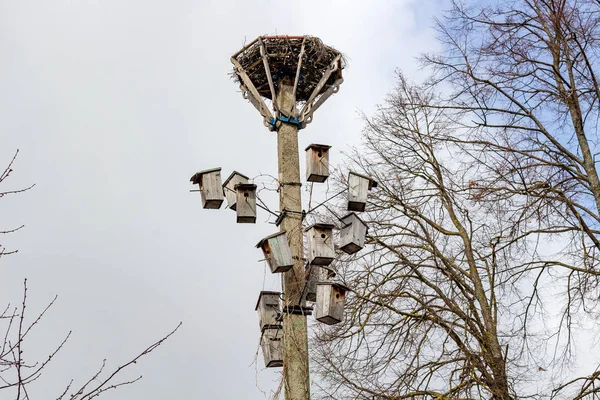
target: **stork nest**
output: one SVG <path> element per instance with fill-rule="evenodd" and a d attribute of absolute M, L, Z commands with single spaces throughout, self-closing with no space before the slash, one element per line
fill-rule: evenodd
<path fill-rule="evenodd" d="M 296 101 L 307 101 L 315 89 L 321 79 L 336 57 L 342 53 L 323 44 L 319 38 L 310 36 L 292 37 L 280 36 L 274 37 L 264 36 L 260 38 L 264 44 L 268 61 L 270 72 L 276 93 L 278 93 L 279 78 L 284 78 L 288 81 L 294 82 L 296 74 L 303 41 L 304 41 L 304 53 L 302 60 L 296 96 Z M 260 43 L 257 39 L 237 53 L 234 57 L 241 65 L 261 96 L 272 100 L 272 94 L 260 50 Z M 339 61 L 338 69 L 329 78 L 319 93 L 320 95 L 342 75 L 342 69 L 345 65 L 345 61 L 342 56 Z M 236 82 L 242 84 L 241 80 L 234 68 L 233 77 Z"/>

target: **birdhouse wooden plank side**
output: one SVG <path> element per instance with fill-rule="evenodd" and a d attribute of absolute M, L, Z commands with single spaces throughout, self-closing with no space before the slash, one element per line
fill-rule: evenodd
<path fill-rule="evenodd" d="M 335 273 L 327 267 L 323 267 L 315 265 L 309 265 L 306 270 L 307 287 L 306 298 L 305 296 L 306 301 L 316 302 L 317 290 L 317 284 L 321 282 L 325 282 L 333 275 L 335 275 Z"/>
<path fill-rule="evenodd" d="M 280 292 L 266 291 L 261 291 L 255 308 L 259 317 L 259 325 L 262 333 L 266 328 L 277 328 L 281 327 L 281 323 L 279 320 L 281 313 L 280 298 L 281 294 Z"/>
<path fill-rule="evenodd" d="M 317 296 L 315 308 L 315 316 L 318 321 L 330 325 L 337 324 L 343 320 L 345 297 L 347 288 L 342 285 L 331 283 L 322 282 L 317 284 Z"/>
<path fill-rule="evenodd" d="M 315 265 L 308 265 L 306 271 L 306 295 L 305 297 L 306 301 L 315 302 L 316 300 L 316 294 L 317 284 L 321 279 L 321 268 Z"/>
<path fill-rule="evenodd" d="M 241 183 L 244 184 L 249 182 L 249 178 L 246 176 L 234 170 L 230 175 L 225 181 L 222 186 L 223 188 L 223 193 L 226 199 L 227 203 L 227 207 L 233 210 L 236 210 L 237 193 L 235 189 L 236 185 Z"/>
<path fill-rule="evenodd" d="M 261 240 L 256 247 L 262 249 L 265 259 L 266 259 L 272 273 L 280 273 L 285 272 L 292 268 L 294 264 L 286 233 L 283 231 L 269 236 Z"/>
<path fill-rule="evenodd" d="M 348 254 L 353 254 L 361 250 L 364 246 L 365 241 L 368 228 L 366 224 L 354 213 L 350 213 L 341 219 L 342 226 L 340 232 L 340 244 L 339 242 L 340 249 Z"/>
<path fill-rule="evenodd" d="M 266 368 L 279 367 L 283 366 L 283 352 L 282 345 L 283 329 L 266 328 L 262 334 L 261 344 L 265 366 Z"/>
<path fill-rule="evenodd" d="M 293 267 L 294 263 L 292 257 L 291 251 L 287 237 L 285 233 L 276 236 L 270 239 L 269 243 L 271 247 L 271 252 L 273 264 L 277 267 L 273 270 L 276 272 L 284 272 L 288 270 Z"/>
<path fill-rule="evenodd" d="M 190 180 L 194 184 L 199 184 L 202 202 L 204 209 L 219 209 L 223 201 L 223 196 L 221 180 L 221 168 L 215 168 L 195 173 Z"/>
<path fill-rule="evenodd" d="M 334 225 L 328 224 L 314 224 L 306 229 L 308 242 L 308 247 L 309 263 L 312 265 L 316 265 L 327 266 L 335 259 L 335 251 L 333 237 L 333 231 Z"/>
<path fill-rule="evenodd" d="M 354 211 L 363 212 L 365 209 L 368 196 L 368 191 L 377 186 L 377 182 L 367 176 L 356 173 L 350 170 L 348 178 L 348 211 Z"/>
<path fill-rule="evenodd" d="M 235 186 L 237 196 L 236 207 L 237 223 L 255 223 L 257 214 L 256 211 L 256 192 L 257 186 L 254 184 L 244 184 L 240 183 Z"/>
<path fill-rule="evenodd" d="M 329 175 L 329 150 L 331 146 L 319 144 L 311 144 L 305 149 L 306 153 L 306 177 L 307 181 L 312 182 L 322 183 L 326 181 Z"/>

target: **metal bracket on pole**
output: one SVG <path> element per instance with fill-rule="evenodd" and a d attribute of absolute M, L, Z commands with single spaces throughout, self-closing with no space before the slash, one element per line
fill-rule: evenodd
<path fill-rule="evenodd" d="M 293 95 L 292 93 L 294 104 L 294 115 L 297 119 L 298 115 L 298 114 L 296 106 L 296 100 L 297 88 L 299 81 L 301 70 L 302 60 L 305 53 L 305 46 L 306 38 L 303 38 L 301 49 L 298 59 L 297 69 L 295 77 L 294 85 L 293 90 Z"/>
<path fill-rule="evenodd" d="M 268 81 L 271 94 L 272 106 L 274 110 L 277 116 L 279 111 L 278 108 L 276 96 L 276 91 L 273 82 L 269 64 L 268 62 L 268 58 L 266 50 L 264 43 L 261 38 L 258 38 L 258 42 L 260 46 L 260 52 L 262 59 L 266 75 Z"/>
<path fill-rule="evenodd" d="M 308 107 L 302 119 L 302 124 L 303 128 L 307 124 L 313 121 L 313 114 L 331 95 L 336 93 L 339 91 L 339 87 L 343 82 L 343 78 L 339 78 L 315 101 L 315 103 Z"/>
<path fill-rule="evenodd" d="M 284 186 L 297 186 L 301 187 L 302 185 L 302 183 L 300 182 L 286 182 L 278 181 L 278 187 L 277 191 L 278 191 Z"/>
<path fill-rule="evenodd" d="M 332 73 L 338 70 L 341 59 L 341 55 L 338 55 L 331 63 L 314 90 L 311 95 L 302 108 L 299 114 L 299 119 L 304 127 L 308 123 L 312 122 L 312 114 L 331 94 L 335 93 L 339 90 L 339 86 L 343 81 L 343 79 L 337 79 L 333 85 L 325 91 L 313 105 L 313 103 L 329 79 Z M 325 95 L 327 95 L 322 101 L 318 101 Z"/>
<path fill-rule="evenodd" d="M 283 221 L 285 217 L 287 217 L 289 213 L 294 214 L 300 214 L 301 216 L 301 221 L 305 221 L 304 220 L 306 216 L 306 211 L 304 210 L 300 211 L 302 212 L 291 211 L 284 209 L 285 210 L 281 211 L 276 220 L 275 223 L 276 226 L 280 226 L 280 225 Z"/>
<path fill-rule="evenodd" d="M 283 309 L 283 314 L 302 315 L 306 315 L 304 316 L 312 315 L 313 307 L 306 307 L 298 305 L 293 305 L 295 306 L 284 306 Z"/>
<path fill-rule="evenodd" d="M 240 87 L 243 97 L 251 102 L 251 103 L 259 112 L 262 115 L 265 126 L 270 127 L 269 123 L 273 116 L 268 107 L 263 100 L 258 91 L 242 66 L 233 56 L 230 61 L 234 64 L 235 69 L 235 73 L 239 76 L 241 81 Z"/>
<path fill-rule="evenodd" d="M 278 228 L 283 221 L 287 213 L 287 210 L 284 209 L 279 215 L 276 220 L 275 223 L 275 224 Z"/>

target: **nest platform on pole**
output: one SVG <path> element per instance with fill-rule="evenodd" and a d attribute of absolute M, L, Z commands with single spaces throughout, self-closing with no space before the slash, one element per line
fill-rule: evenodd
<path fill-rule="evenodd" d="M 325 45 L 320 39 L 310 36 L 260 36 L 230 58 L 234 65 L 233 78 L 240 86 L 243 96 L 250 101 L 263 117 L 265 126 L 275 131 L 278 121 L 297 124 L 300 129 L 312 121 L 313 113 L 333 94 L 339 90 L 339 86 L 343 81 L 342 72 L 345 62 L 342 54 L 333 48 Z M 292 101 L 293 105 L 290 110 L 280 106 L 277 97 L 280 90 L 281 77 L 285 77 L 293 82 Z M 272 113 L 265 100 L 271 103 Z"/>

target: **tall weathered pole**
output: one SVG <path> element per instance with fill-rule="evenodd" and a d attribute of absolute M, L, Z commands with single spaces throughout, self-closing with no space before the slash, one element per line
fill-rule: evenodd
<path fill-rule="evenodd" d="M 291 251 L 294 261 L 294 267 L 282 275 L 283 302 L 288 312 L 283 314 L 283 357 L 284 365 L 283 370 L 285 400 L 310 400 L 310 385 L 308 355 L 307 320 L 305 315 L 298 313 L 303 305 L 302 297 L 305 281 L 305 272 L 303 256 L 303 240 L 302 217 L 301 188 L 298 145 L 298 127 L 294 124 L 278 122 L 277 134 L 280 210 L 285 214 L 280 226 L 281 231 L 286 231 Z M 296 105 L 293 93 L 293 80 L 287 82 L 285 78 L 279 81 L 278 109 L 292 116 Z"/>
<path fill-rule="evenodd" d="M 277 132 L 280 209 L 280 214 L 277 219 L 281 231 L 285 231 L 293 259 L 293 268 L 282 274 L 283 303 L 282 340 L 273 339 L 273 343 L 262 344 L 268 367 L 283 366 L 283 387 L 286 400 L 310 400 L 310 387 L 306 309 L 303 296 L 306 283 L 303 250 L 303 219 L 298 144 L 298 130 L 311 122 L 315 111 L 332 95 L 337 92 L 342 81 L 343 58 L 340 52 L 323 44 L 320 39 L 310 36 L 260 36 L 230 57 L 234 67 L 234 78 L 239 83 L 242 94 L 261 114 L 265 126 Z M 267 362 L 268 354 L 275 348 L 279 358 L 279 343 L 283 346 L 283 360 L 278 358 L 276 363 Z M 265 100 L 269 100 L 273 103 L 269 107 Z"/>

